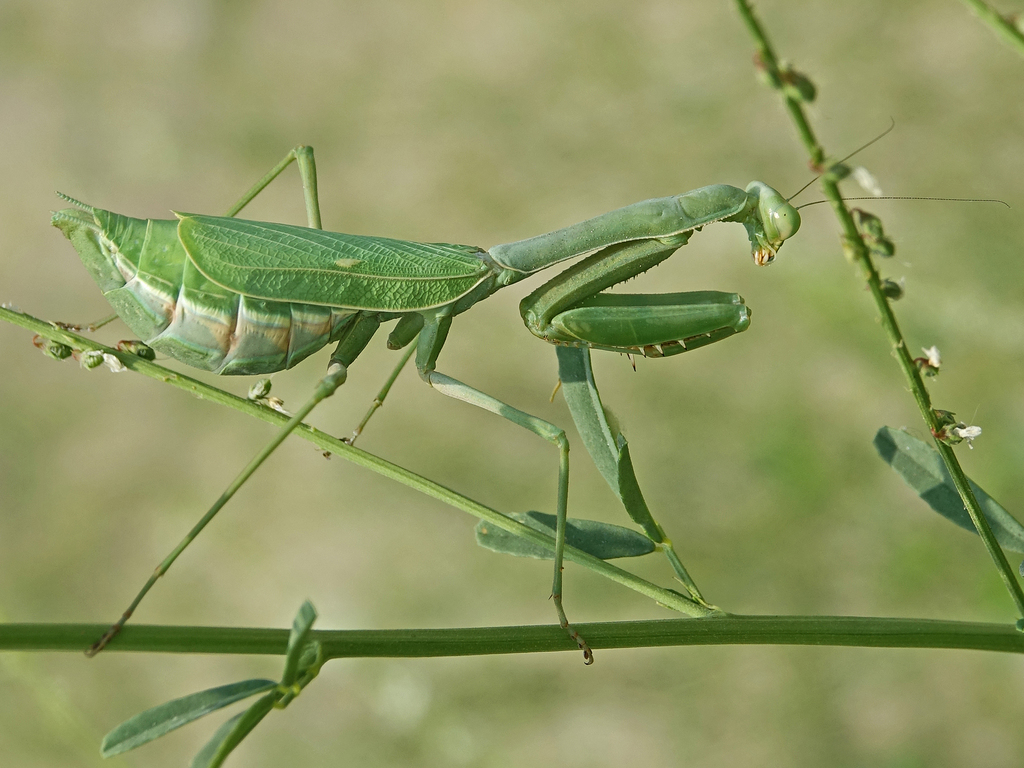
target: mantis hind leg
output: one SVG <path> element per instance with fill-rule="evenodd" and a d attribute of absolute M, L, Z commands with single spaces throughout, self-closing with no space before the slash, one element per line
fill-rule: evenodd
<path fill-rule="evenodd" d="M 86 656 L 94 656 L 113 640 L 133 614 L 143 599 L 179 556 L 251 476 L 276 450 L 293 430 L 298 427 L 320 402 L 333 394 L 347 378 L 347 367 L 365 347 L 380 325 L 378 315 L 371 313 L 359 313 L 346 326 L 339 339 L 338 347 L 332 356 L 326 375 L 317 385 L 312 396 L 277 434 L 245 467 L 192 529 L 188 532 L 171 553 L 160 562 L 131 603 L 121 616 L 86 652 Z"/>
<path fill-rule="evenodd" d="M 301 179 L 309 228 L 322 229 L 314 152 L 312 147 L 300 145 L 291 150 L 280 162 L 243 195 L 241 199 L 229 209 L 225 216 L 234 217 L 287 168 L 291 163 L 295 161 Z M 331 359 L 331 364 L 339 363 L 346 368 L 365 347 L 376 328 L 370 330 L 366 322 L 366 316 L 361 316 L 354 330 L 350 330 L 341 342 Z M 348 442 L 353 443 L 374 413 L 383 403 L 388 391 L 409 358 L 408 352 L 395 369 Z M 363 334 L 366 338 L 358 343 Z"/>
<path fill-rule="evenodd" d="M 342 440 L 350 445 L 353 445 L 378 409 L 382 407 L 390 390 L 417 347 L 415 343 L 424 324 L 424 319 L 422 315 L 415 313 L 402 316 L 388 338 L 387 347 L 392 350 L 407 348 L 379 391 L 363 418 L 354 430 L 351 436 Z"/>
<path fill-rule="evenodd" d="M 569 445 L 564 431 L 555 425 L 511 406 L 483 392 L 435 370 L 434 366 L 451 324 L 451 316 L 439 316 L 434 318 L 428 318 L 420 335 L 417 347 L 417 368 L 421 376 L 432 388 L 449 397 L 480 407 L 530 431 L 555 445 L 559 451 L 559 471 L 556 507 L 556 524 L 554 558 L 554 569 L 551 598 L 555 606 L 560 625 L 583 652 L 585 664 L 593 663 L 593 654 L 588 644 L 570 625 L 562 605 L 562 575 L 566 528 L 569 474 Z"/>
<path fill-rule="evenodd" d="M 328 370 L 336 370 L 336 366 L 340 366 L 343 383 L 347 375 L 347 368 L 365 348 L 380 326 L 380 319 L 376 314 L 361 312 L 348 324 L 337 346 L 330 359 Z"/>
<path fill-rule="evenodd" d="M 314 155 L 312 147 L 301 145 L 294 148 L 270 171 L 251 188 L 243 196 L 225 215 L 233 218 L 288 167 L 292 162 L 296 163 L 301 178 L 309 228 L 322 229 Z"/>
<path fill-rule="evenodd" d="M 85 652 L 90 658 L 104 649 L 117 635 L 156 582 L 167 572 L 178 557 L 225 505 L 250 477 L 322 400 L 330 396 L 345 379 L 345 370 L 340 367 L 332 367 L 316 387 L 313 395 L 266 446 L 254 457 L 225 490 L 211 507 L 164 560 L 159 563 L 142 588 L 118 620 Z"/>

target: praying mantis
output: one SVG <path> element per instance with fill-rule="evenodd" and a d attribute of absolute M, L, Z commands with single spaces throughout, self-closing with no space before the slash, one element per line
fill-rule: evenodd
<path fill-rule="evenodd" d="M 289 368 L 329 343 L 338 343 L 315 394 L 257 459 L 261 462 L 312 409 L 346 380 L 348 369 L 383 323 L 397 321 L 388 338 L 389 348 L 400 349 L 414 343 L 419 377 L 440 393 L 490 411 L 556 445 L 559 455 L 552 598 L 560 624 L 592 663 L 593 655 L 585 640 L 571 627 L 562 604 L 562 568 L 568 501 L 568 441 L 563 430 L 435 369 L 454 317 L 497 292 L 541 270 L 582 257 L 522 300 L 519 311 L 532 334 L 556 346 L 567 403 L 589 453 L 632 517 L 663 548 L 694 601 L 708 607 L 644 502 L 634 474 L 625 440 L 608 426 L 590 367 L 589 349 L 657 357 L 670 356 L 726 338 L 749 327 L 751 311 L 737 294 L 707 291 L 647 295 L 610 293 L 606 290 L 663 262 L 705 225 L 726 220 L 745 226 L 756 265 L 767 265 L 800 225 L 800 214 L 778 191 L 756 180 L 744 188 L 714 184 L 679 195 L 639 202 L 553 232 L 487 249 L 444 243 L 420 243 L 322 230 L 313 149 L 302 145 L 292 150 L 222 217 L 180 213 L 172 220 L 137 219 L 99 209 L 62 195 L 73 207 L 54 212 L 52 221 L 70 241 L 115 311 L 149 347 L 191 366 L 225 375 L 262 374 Z M 300 170 L 308 227 L 241 220 L 236 215 L 294 161 Z M 89 651 L 98 652 L 115 636 L 153 584 L 190 541 L 190 536 L 165 560 L 122 616 Z M 196 531 L 230 498 L 231 490 L 206 515 Z"/>

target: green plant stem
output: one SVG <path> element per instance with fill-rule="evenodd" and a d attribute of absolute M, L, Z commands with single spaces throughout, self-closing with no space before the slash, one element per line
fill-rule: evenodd
<path fill-rule="evenodd" d="M 819 144 L 802 108 L 800 102 L 782 92 L 781 87 L 782 78 L 778 60 L 770 43 L 747 0 L 737 0 L 737 5 L 741 16 L 755 42 L 758 52 L 757 64 L 765 69 L 770 79 L 783 97 L 786 107 L 811 158 L 812 164 L 816 167 L 823 163 L 825 156 L 823 148 Z"/>
<path fill-rule="evenodd" d="M 880 278 L 869 251 L 838 188 L 838 183 L 826 175 L 822 180 L 822 189 L 842 227 L 845 249 L 852 261 L 859 266 L 877 306 L 884 328 L 923 417 L 966 508 L 979 534 L 1016 606 L 1019 615 L 1024 617 L 1024 593 L 1016 576 L 995 538 L 952 448 L 938 437 L 941 427 L 920 373 L 910 354 L 888 299 L 883 293 Z M 761 62 L 777 84 L 779 64 L 762 28 L 757 21 L 747 0 L 737 0 L 737 6 L 757 45 Z M 820 165 L 826 156 L 824 149 L 816 140 L 800 103 L 793 98 L 783 94 L 787 107 L 815 165 Z"/>
<path fill-rule="evenodd" d="M 1024 653 L 1024 636 L 1011 625 L 969 622 L 837 616 L 732 616 L 694 620 L 684 619 L 574 624 L 595 649 L 711 645 L 784 645 L 895 648 L 949 648 Z M 390 657 L 432 657 L 566 651 L 579 651 L 576 645 L 557 624 L 548 625 L 442 629 L 361 630 L 311 630 L 308 640 L 321 642 L 325 658 Z M 289 630 L 219 627 L 157 626 L 128 624 L 107 651 L 284 655 L 287 647 Z M 107 627 L 100 624 L 0 624 L 0 651 L 78 651 Z"/>
<path fill-rule="evenodd" d="M 973 10 L 980 19 L 991 27 L 1000 37 L 1024 57 L 1024 33 L 1014 22 L 1014 17 L 1010 15 L 1005 15 L 998 12 L 987 3 L 980 0 L 963 0 L 965 4 Z"/>
<path fill-rule="evenodd" d="M 278 426 L 288 424 L 289 417 L 257 402 L 236 396 L 192 378 L 182 375 L 130 353 L 118 351 L 26 314 L 6 308 L 0 308 L 0 318 L 75 349 L 97 351 L 114 356 L 128 369 L 186 391 L 203 400 L 212 401 Z M 554 551 L 554 538 L 408 470 L 346 443 L 313 427 L 301 423 L 293 433 L 321 448 L 367 469 L 394 480 L 523 538 Z M 586 567 L 667 607 L 696 618 L 712 615 L 716 612 L 674 591 L 662 588 L 635 575 L 580 550 L 566 546 L 565 559 Z M 118 639 L 112 642 L 111 647 L 119 643 Z"/>

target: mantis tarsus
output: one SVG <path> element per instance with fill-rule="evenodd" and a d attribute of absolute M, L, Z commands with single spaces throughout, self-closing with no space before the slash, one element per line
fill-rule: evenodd
<path fill-rule="evenodd" d="M 568 442 L 562 429 L 435 370 L 453 318 L 497 291 L 534 273 L 576 257 L 583 258 L 526 297 L 519 306 L 526 325 L 537 337 L 559 346 L 561 374 L 571 408 L 591 455 L 630 513 L 656 542 L 669 544 L 643 503 L 622 437 L 611 436 L 589 370 L 589 348 L 662 358 L 716 341 L 748 328 L 751 313 L 738 295 L 711 291 L 646 295 L 615 294 L 602 292 L 661 263 L 707 224 L 730 220 L 745 225 L 756 264 L 767 265 L 800 224 L 799 212 L 773 188 L 754 180 L 745 190 L 726 185 L 708 186 L 676 196 L 643 201 L 545 235 L 484 249 L 465 245 L 429 244 L 322 231 L 312 148 L 297 146 L 222 217 L 177 213 L 177 220 L 142 220 L 119 215 L 63 197 L 74 206 L 54 213 L 52 222 L 66 234 L 119 316 L 151 347 L 191 366 L 224 374 L 258 374 L 289 368 L 330 342 L 338 342 L 316 394 L 157 570 L 124 615 L 90 651 L 96 653 L 116 634 L 152 585 L 251 472 L 316 405 L 346 379 L 348 369 L 384 321 L 397 321 L 387 342 L 395 350 L 416 342 L 416 367 L 423 380 L 443 394 L 493 412 L 558 446 L 559 464 L 552 598 L 561 624 L 592 662 L 592 651 L 569 624 L 560 600 L 568 491 Z M 302 178 L 309 227 L 240 220 L 235 216 L 294 160 Z M 696 599 L 703 602 L 676 557 L 673 564 Z"/>

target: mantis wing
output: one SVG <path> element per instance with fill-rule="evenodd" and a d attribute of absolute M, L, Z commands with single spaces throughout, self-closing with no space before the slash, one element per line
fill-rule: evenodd
<path fill-rule="evenodd" d="M 388 312 L 412 311 L 445 305 L 468 293 L 493 271 L 478 255 L 485 252 L 473 246 L 419 243 L 385 238 L 342 234 L 290 225 L 190 214 L 179 213 L 178 236 L 192 262 L 209 279 L 225 288 L 254 298 Z"/>

